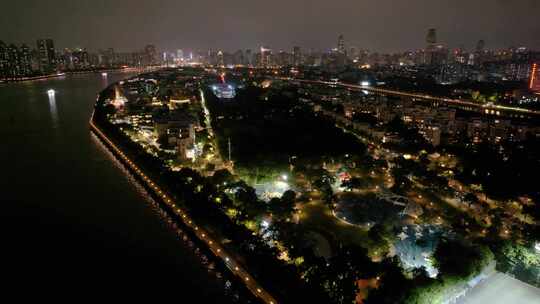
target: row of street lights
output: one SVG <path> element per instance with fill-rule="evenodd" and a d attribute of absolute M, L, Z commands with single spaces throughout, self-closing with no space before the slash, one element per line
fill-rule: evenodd
<path fill-rule="evenodd" d="M 195 225 L 193 221 L 175 204 L 167 194 L 162 190 L 146 175 L 142 171 L 137 165 L 133 162 L 105 136 L 93 122 L 93 114 L 90 123 L 92 128 L 99 136 L 101 138 L 107 142 L 122 159 L 147 185 L 158 196 L 182 219 L 185 224 L 194 230 L 196 235 L 204 242 L 208 244 L 208 246 L 214 255 L 224 260 L 227 267 L 233 271 L 236 275 L 240 276 L 252 293 L 269 304 L 275 304 L 276 302 L 267 292 L 262 289 L 255 283 L 250 283 L 253 281 L 247 272 L 235 265 L 219 246 L 214 244 L 215 243 L 207 234 L 204 230 Z"/>

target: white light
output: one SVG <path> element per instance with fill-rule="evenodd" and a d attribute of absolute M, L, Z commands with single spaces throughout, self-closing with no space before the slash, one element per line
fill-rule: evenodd
<path fill-rule="evenodd" d="M 101 74 L 103 77 L 106 77 L 108 74 L 104 72 Z"/>
<path fill-rule="evenodd" d="M 540 252 L 540 242 L 537 242 L 535 245 L 535 249 L 539 252 Z"/>
<path fill-rule="evenodd" d="M 55 94 L 55 90 L 54 89 L 50 89 L 47 91 L 48 95 L 54 95 Z"/>
<path fill-rule="evenodd" d="M 261 226 L 265 228 L 268 228 L 270 224 L 268 223 L 270 222 L 265 221 L 264 219 L 261 223 Z"/>
<path fill-rule="evenodd" d="M 362 81 L 361 84 L 361 86 L 370 86 L 370 82 L 368 81 Z"/>
<path fill-rule="evenodd" d="M 288 177 L 288 176 L 284 174 L 281 176 L 283 180 L 287 181 Z"/>

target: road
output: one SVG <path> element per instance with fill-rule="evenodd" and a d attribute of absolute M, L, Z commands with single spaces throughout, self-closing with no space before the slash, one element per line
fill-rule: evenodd
<path fill-rule="evenodd" d="M 93 123 L 93 114 L 90 123 L 91 129 L 104 141 L 109 145 L 113 151 L 133 173 L 139 177 L 154 194 L 160 197 L 163 202 L 173 210 L 186 226 L 190 227 L 198 238 L 206 244 L 216 257 L 222 260 L 232 273 L 236 275 L 255 296 L 261 299 L 268 304 L 274 304 L 278 302 L 266 291 L 256 281 L 247 271 L 241 267 L 237 260 L 227 253 L 218 241 L 214 240 L 203 228 L 197 225 L 194 220 L 190 218 L 186 211 L 181 208 L 173 200 L 170 195 L 166 193 L 154 182 L 132 161 Z"/>
<path fill-rule="evenodd" d="M 449 105 L 470 107 L 482 112 L 494 114 L 499 113 L 502 111 L 506 112 L 510 114 L 522 115 L 526 114 L 532 116 L 540 117 L 540 111 L 532 110 L 523 108 L 506 106 L 491 104 L 481 104 L 466 100 L 448 98 L 432 96 L 427 94 L 413 93 L 387 89 L 377 88 L 369 86 L 356 85 L 339 82 L 330 82 L 326 81 L 310 80 L 291 78 L 283 78 L 277 78 L 277 79 L 289 81 L 294 81 L 298 82 L 316 84 L 342 87 L 347 89 L 358 90 L 363 90 L 371 92 L 395 96 L 413 98 L 449 104 Z"/>
<path fill-rule="evenodd" d="M 536 304 L 540 303 L 540 289 L 531 286 L 502 273 L 495 273 L 487 279 L 473 288 L 464 298 L 458 300 L 456 304 L 483 304 L 487 303 L 492 304 Z"/>

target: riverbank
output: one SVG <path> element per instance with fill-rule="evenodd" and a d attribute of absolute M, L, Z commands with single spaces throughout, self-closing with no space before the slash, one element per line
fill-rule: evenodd
<path fill-rule="evenodd" d="M 88 74 L 109 73 L 119 72 L 122 73 L 140 73 L 157 69 L 160 68 L 152 67 L 146 67 L 142 68 L 136 67 L 128 67 L 126 68 L 99 69 L 95 70 L 71 71 L 67 71 L 59 73 L 53 74 L 44 75 L 27 77 L 0 79 L 0 83 L 13 83 L 34 81 L 62 77 L 68 75 L 84 75 Z"/>
<path fill-rule="evenodd" d="M 53 74 L 37 76 L 30 77 L 12 78 L 11 78 L 0 80 L 0 83 L 21 82 L 32 81 L 39 80 L 43 80 L 52 78 L 61 77 L 66 75 L 66 73 L 56 73 L 58 74 Z"/>
<path fill-rule="evenodd" d="M 101 300 L 105 298 L 126 300 L 146 298 L 156 301 L 171 300 L 187 303 L 239 303 L 235 283 L 228 289 L 226 272 L 219 271 L 220 278 L 211 258 L 189 238 L 184 240 L 161 214 L 156 202 L 107 150 L 89 130 L 88 121 L 95 104 L 96 94 L 108 85 L 136 75 L 136 73 L 109 73 L 108 77 L 92 74 L 47 79 L 40 81 L 11 83 L 0 85 L 0 101 L 6 110 L 0 112 L 0 131 L 3 141 L 0 160 L 4 173 L 0 185 L 5 206 L 0 217 L 3 234 L 4 261 L 1 273 L 11 279 L 4 286 L 8 296 L 12 295 L 19 299 L 49 299 L 59 301 L 82 298 Z M 53 100 L 46 92 L 51 88 L 58 92 Z"/>
<path fill-rule="evenodd" d="M 190 230 L 192 236 L 196 238 L 200 244 L 206 247 L 211 254 L 232 274 L 252 293 L 255 298 L 260 300 L 265 303 L 272 304 L 277 303 L 275 299 L 256 283 L 255 279 L 222 247 L 219 241 L 214 240 L 206 230 L 197 224 L 180 204 L 176 202 L 173 196 L 169 194 L 164 190 L 145 173 L 142 168 L 130 159 L 127 152 L 122 151 L 94 122 L 94 114 L 90 120 L 90 129 L 106 146 L 113 155 L 141 182 L 146 189 L 169 214 L 176 222 Z"/>

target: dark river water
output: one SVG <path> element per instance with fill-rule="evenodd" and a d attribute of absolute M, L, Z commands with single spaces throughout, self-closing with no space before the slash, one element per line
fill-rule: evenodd
<path fill-rule="evenodd" d="M 0 201 L 2 205 L 0 212 L 0 273 L 3 278 L 0 290 L 11 292 L 20 298 L 33 297 L 59 299 L 84 299 L 90 297 L 105 300 L 112 296 L 123 299 L 144 296 L 166 297 L 175 299 L 175 303 L 228 303 L 232 298 L 225 289 L 225 282 L 209 269 L 198 249 L 183 240 L 165 220 L 151 200 L 112 157 L 89 131 L 88 122 L 98 92 L 108 84 L 131 75 L 122 73 L 110 73 L 107 77 L 96 74 L 77 75 L 54 79 L 22 83 L 0 84 Z M 56 90 L 54 97 L 47 94 L 48 89 Z"/>

